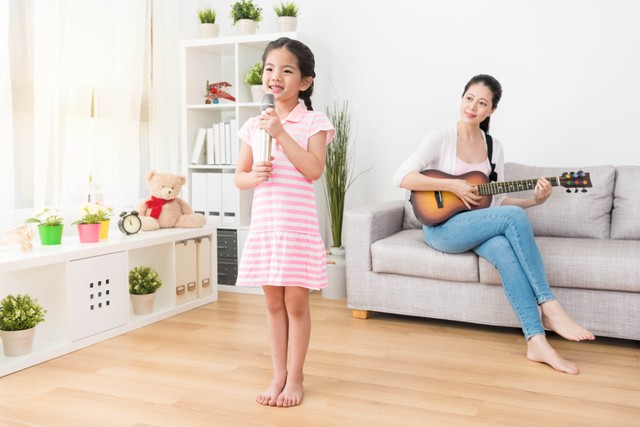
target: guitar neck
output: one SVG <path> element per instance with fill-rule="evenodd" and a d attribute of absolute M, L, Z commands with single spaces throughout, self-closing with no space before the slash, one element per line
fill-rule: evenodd
<path fill-rule="evenodd" d="M 515 192 L 530 190 L 533 190 L 539 178 L 531 179 L 499 182 L 491 182 L 484 184 L 478 184 L 478 194 L 482 196 Z M 560 177 L 546 177 L 552 186 L 560 186 Z"/>

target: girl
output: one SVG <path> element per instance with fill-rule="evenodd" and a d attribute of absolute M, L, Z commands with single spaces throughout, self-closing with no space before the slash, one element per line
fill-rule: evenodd
<path fill-rule="evenodd" d="M 296 40 L 281 38 L 267 45 L 263 55 L 263 86 L 266 92 L 275 95 L 275 109 L 268 109 L 260 116 L 249 119 L 241 128 L 238 135 L 242 142 L 235 174 L 235 183 L 240 190 L 254 188 L 251 225 L 245 242 L 238 273 L 237 286 L 262 286 L 266 297 L 268 331 L 272 356 L 273 377 L 271 384 L 255 399 L 262 405 L 286 407 L 299 405 L 303 397 L 303 367 L 310 336 L 309 290 L 327 287 L 326 257 L 325 246 L 319 232 L 313 182 L 321 177 L 325 165 L 326 147 L 333 137 L 335 131 L 325 114 L 312 111 L 311 98 L 315 74 L 315 62 L 313 54 L 307 46 Z M 262 129 L 272 136 L 272 155 L 270 161 L 261 161 L 253 157 L 259 155 Z M 287 357 L 290 353 L 290 365 L 287 371 Z"/>
<path fill-rule="evenodd" d="M 550 184 L 544 177 L 538 180 L 532 199 L 523 200 L 501 196 L 494 197 L 490 208 L 459 213 L 438 226 L 423 226 L 423 232 L 426 243 L 438 251 L 456 253 L 472 250 L 492 263 L 499 270 L 505 292 L 522 325 L 528 348 L 527 356 L 530 360 L 549 364 L 554 369 L 571 374 L 579 373 L 576 365 L 562 358 L 551 346 L 545 336 L 545 326 L 571 341 L 594 340 L 591 333 L 574 322 L 562 308 L 551 291 L 527 215 L 523 209 L 544 203 L 553 192 Z M 491 115 L 495 112 L 502 93 L 501 84 L 489 75 L 477 75 L 465 85 L 460 110 L 460 118 L 455 126 L 430 133 L 414 154 L 401 165 L 394 176 L 394 184 L 405 189 L 423 191 L 448 191 L 459 197 L 469 208 L 480 200 L 476 186 L 462 179 L 443 179 L 428 177 L 418 173 L 425 169 L 437 169 L 449 174 L 458 175 L 474 170 L 479 170 L 490 176 L 494 162 L 499 179 L 504 179 L 502 145 L 494 138 L 493 159 L 488 158 L 486 139 Z"/>

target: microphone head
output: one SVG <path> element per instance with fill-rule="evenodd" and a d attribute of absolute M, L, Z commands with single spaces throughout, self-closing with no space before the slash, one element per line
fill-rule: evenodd
<path fill-rule="evenodd" d="M 275 108 L 275 99 L 273 94 L 265 94 L 262 99 L 261 104 L 261 111 L 266 111 L 266 109 L 271 108 Z"/>

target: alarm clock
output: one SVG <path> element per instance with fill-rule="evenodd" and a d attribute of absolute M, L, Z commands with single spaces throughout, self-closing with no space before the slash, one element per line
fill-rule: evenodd
<path fill-rule="evenodd" d="M 118 227 L 120 231 L 126 235 L 132 235 L 138 233 L 141 229 L 142 225 L 142 221 L 139 216 L 138 212 L 132 210 L 130 211 L 124 211 L 120 213 L 120 217 L 118 223 Z"/>

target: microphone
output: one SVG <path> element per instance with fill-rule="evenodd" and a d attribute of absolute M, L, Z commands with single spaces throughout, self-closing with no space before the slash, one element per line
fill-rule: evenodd
<path fill-rule="evenodd" d="M 272 137 L 266 130 L 262 129 L 260 131 L 260 152 L 262 156 L 259 160 L 269 162 L 271 161 L 271 153 Z M 275 108 L 275 99 L 273 94 L 265 94 L 262 99 L 260 108 L 262 113 L 269 108 Z"/>

